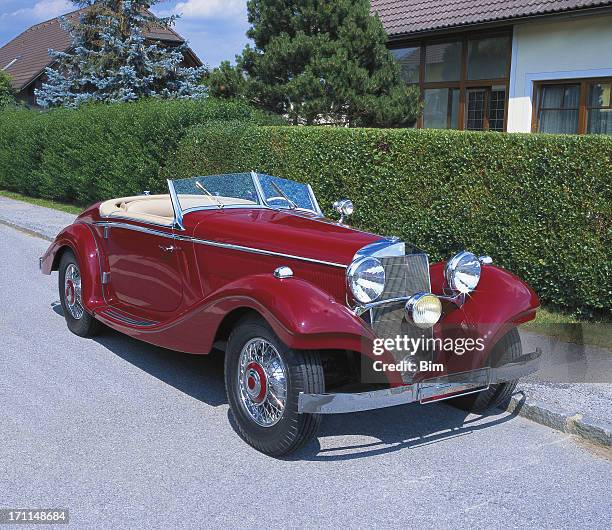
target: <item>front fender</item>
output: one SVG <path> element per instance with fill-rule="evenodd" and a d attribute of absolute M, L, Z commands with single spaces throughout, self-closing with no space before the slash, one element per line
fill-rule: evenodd
<path fill-rule="evenodd" d="M 209 353 L 213 348 L 213 344 L 225 318 L 237 310 L 253 310 L 260 314 L 284 343 L 293 349 L 346 350 L 359 352 L 373 358 L 373 341 L 375 337 L 370 327 L 361 319 L 327 293 L 311 283 L 298 278 L 278 279 L 270 274 L 259 274 L 245 277 L 228 284 L 211 294 L 196 306 L 189 309 L 171 324 L 157 328 L 132 331 L 131 335 L 163 347 L 179 350 L 188 353 Z M 398 384 L 402 382 L 392 373 L 389 379 Z M 376 359 L 389 361 L 393 359 L 385 355 Z"/>
<path fill-rule="evenodd" d="M 345 306 L 339 303 L 330 295 L 313 284 L 298 278 L 278 279 L 269 274 L 260 274 L 242 278 L 225 286 L 211 295 L 205 302 L 207 313 L 216 317 L 212 328 L 217 329 L 223 317 L 235 309 L 243 307 L 248 307 L 257 311 L 266 319 L 280 338 L 290 347 L 298 349 L 349 349 L 358 351 L 362 349 L 362 340 L 369 337 L 374 338 L 370 329 Z"/>
<path fill-rule="evenodd" d="M 492 349 L 501 338 L 513 328 L 524 322 L 534 319 L 540 303 L 537 295 L 532 288 L 515 275 L 504 269 L 489 265 L 483 265 L 480 280 L 476 290 L 466 297 L 465 302 L 460 308 L 449 302 L 444 305 L 445 313 L 440 325 L 441 330 L 451 330 L 450 335 L 454 333 L 464 336 L 482 339 L 485 348 L 471 359 L 475 365 L 486 362 Z M 444 276 L 444 262 L 433 264 L 430 268 L 432 291 L 436 294 L 444 294 L 445 281 Z"/>
<path fill-rule="evenodd" d="M 76 223 L 67 227 L 60 232 L 40 259 L 40 268 L 42 273 L 49 275 L 53 271 L 58 270 L 61 255 L 66 249 L 70 249 L 75 255 L 78 261 L 81 274 L 82 290 L 82 299 L 86 310 L 91 313 L 97 308 L 104 305 L 101 277 L 100 255 L 97 242 L 93 230 L 85 223 Z"/>

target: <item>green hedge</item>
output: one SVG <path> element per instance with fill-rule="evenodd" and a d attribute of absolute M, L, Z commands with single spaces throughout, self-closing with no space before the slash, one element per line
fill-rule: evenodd
<path fill-rule="evenodd" d="M 280 118 L 266 115 L 240 103 L 208 99 L 199 101 L 183 100 L 166 101 L 158 100 L 146 100 L 126 104 L 85 106 L 77 110 L 63 109 L 41 112 L 24 109 L 0 113 L 0 187 L 32 196 L 86 204 L 105 198 L 140 192 L 145 189 L 160 189 L 160 172 L 189 128 L 196 124 L 233 120 L 243 123 L 276 124 L 281 122 Z"/>
<path fill-rule="evenodd" d="M 165 189 L 164 178 L 254 169 L 311 183 L 323 207 L 332 215 L 329 206 L 336 197 L 351 197 L 356 206 L 353 224 L 383 234 L 395 234 L 424 248 L 434 260 L 444 258 L 463 248 L 492 255 L 495 261 L 529 281 L 545 302 L 586 314 L 610 314 L 612 300 L 612 138 L 601 136 L 554 136 L 438 131 L 249 126 L 279 123 L 280 118 L 268 116 L 239 103 L 210 99 L 203 101 L 147 101 L 118 105 L 93 105 L 76 110 L 60 109 L 42 113 L 28 110 L 6 111 L 0 114 L 0 187 L 33 196 L 84 204 L 111 197 Z"/>
<path fill-rule="evenodd" d="M 352 223 L 378 233 L 396 235 L 425 249 L 435 261 L 465 248 L 479 254 L 491 254 L 496 264 L 503 266 L 525 279 L 534 287 L 543 301 L 588 315 L 609 314 L 612 307 L 612 138 L 601 136 L 567 136 L 456 132 L 452 131 L 271 127 L 240 129 L 233 127 L 195 127 L 184 139 L 166 173 L 174 177 L 235 171 L 254 170 L 311 183 L 322 205 L 329 214 L 332 200 L 342 197 L 351 197 L 356 207 Z"/>

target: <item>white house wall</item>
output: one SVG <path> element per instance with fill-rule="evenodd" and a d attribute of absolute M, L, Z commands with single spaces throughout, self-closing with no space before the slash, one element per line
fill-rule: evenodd
<path fill-rule="evenodd" d="M 510 132 L 531 132 L 533 81 L 612 76 L 612 15 L 579 17 L 557 21 L 548 21 L 524 23 L 514 26 L 507 129 Z"/>

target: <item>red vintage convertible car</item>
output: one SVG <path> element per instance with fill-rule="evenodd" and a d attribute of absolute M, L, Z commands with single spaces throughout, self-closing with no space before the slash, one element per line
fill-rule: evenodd
<path fill-rule="evenodd" d="M 334 204 L 341 221 L 326 220 L 309 185 L 253 172 L 168 181 L 169 194 L 125 197 L 94 204 L 59 234 L 39 262 L 44 275 L 59 270 L 59 292 L 68 329 L 85 338 L 93 335 L 104 325 L 157 346 L 195 354 L 208 354 L 214 347 L 225 351 L 225 382 L 228 400 L 241 436 L 256 449 L 276 457 L 294 450 L 315 434 L 323 414 L 361 411 L 417 401 L 423 403 L 446 399 L 470 411 L 480 411 L 509 397 L 519 376 L 534 370 L 539 351 L 523 354 L 516 326 L 534 318 L 539 302 L 534 291 L 514 275 L 491 264 L 491 259 L 463 251 L 444 263 L 429 264 L 427 254 L 393 237 L 385 237 L 352 228 L 344 223 L 354 206 L 347 199 Z"/>

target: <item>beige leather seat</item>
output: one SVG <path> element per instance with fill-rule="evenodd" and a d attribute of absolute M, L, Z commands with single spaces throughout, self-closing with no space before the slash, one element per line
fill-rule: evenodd
<path fill-rule="evenodd" d="M 99 208 L 101 217 L 115 217 L 131 219 L 155 224 L 172 225 L 174 218 L 174 212 L 170 195 L 141 195 L 108 200 L 102 203 Z M 204 195 L 179 195 L 179 201 L 182 209 L 186 210 L 191 208 L 216 206 L 217 204 L 212 198 Z M 225 205 L 255 205 L 255 202 L 246 200 L 228 197 L 217 197 Z"/>

